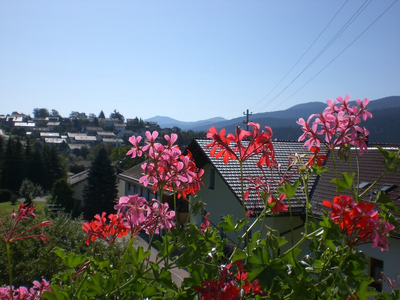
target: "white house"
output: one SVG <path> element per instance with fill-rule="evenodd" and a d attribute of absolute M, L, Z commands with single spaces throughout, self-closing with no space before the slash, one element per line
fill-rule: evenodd
<path fill-rule="evenodd" d="M 195 139 L 188 148 L 192 153 L 198 167 L 203 168 L 205 172 L 202 178 L 204 185 L 198 193 L 202 201 L 206 203 L 206 212 L 210 214 L 209 220 L 218 225 L 224 215 L 232 215 L 235 220 L 243 218 L 241 185 L 239 180 L 240 174 L 240 167 L 238 161 L 230 161 L 226 165 L 221 158 L 217 159 L 211 157 L 210 152 L 211 148 L 204 148 L 212 140 L 206 139 Z M 383 252 L 376 248 L 371 248 L 372 244 L 366 244 L 359 247 L 369 259 L 369 266 L 367 271 L 372 278 L 379 279 L 382 271 L 388 278 L 394 278 L 400 268 L 400 232 L 394 232 L 390 238 L 390 251 Z M 332 162 L 328 155 L 327 165 L 330 171 L 323 173 L 321 177 L 312 178 L 308 186 L 314 215 L 319 219 L 322 215 L 322 211 L 328 209 L 322 206 L 322 200 L 332 200 L 336 194 L 335 187 L 330 181 L 335 177 Z M 365 189 L 385 171 L 382 154 L 375 148 L 371 147 L 368 152 L 359 158 L 360 164 L 360 173 L 359 182 L 364 185 L 361 191 Z M 274 142 L 275 158 L 285 169 L 288 157 L 295 154 L 310 154 L 307 148 L 303 147 L 303 143 L 278 141 Z M 294 215 L 293 222 L 295 241 L 300 238 L 304 223 L 304 207 L 305 199 L 303 194 L 298 188 L 296 200 L 291 199 L 291 207 Z M 387 173 L 382 179 L 378 188 L 387 193 L 395 204 L 400 208 L 400 174 Z M 289 240 L 290 228 L 290 220 L 287 213 L 281 213 L 277 216 L 268 217 L 265 224 L 278 231 Z M 251 192 L 249 199 L 245 201 L 246 212 L 251 211 L 256 214 L 260 212 L 264 206 L 263 202 L 258 200 L 255 194 Z M 260 170 L 255 165 L 257 157 L 244 163 L 243 168 L 244 177 L 260 175 Z M 344 162 L 336 158 L 338 173 L 349 171 Z M 193 223 L 200 225 L 202 221 L 202 216 L 190 216 Z M 356 159 L 356 151 L 352 150 L 353 170 L 357 170 L 355 165 Z M 279 178 L 277 173 L 266 171 L 267 177 Z M 375 195 L 376 189 L 366 195 L 366 201 Z M 378 290 L 382 289 L 382 284 L 376 281 L 375 285 Z M 393 147 L 389 150 L 398 151 L 399 147 Z M 266 230 L 259 227 L 254 230 Z M 383 286 L 383 290 L 387 289 L 389 291 L 388 287 Z M 304 250 L 308 246 L 304 245 Z"/>

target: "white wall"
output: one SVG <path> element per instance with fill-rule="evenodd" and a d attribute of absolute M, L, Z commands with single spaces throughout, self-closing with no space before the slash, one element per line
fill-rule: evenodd
<path fill-rule="evenodd" d="M 361 245 L 358 249 L 363 251 L 363 252 L 369 259 L 372 258 L 378 259 L 383 261 L 383 270 L 385 276 L 389 278 L 394 279 L 397 274 L 397 271 L 400 270 L 400 239 L 390 238 L 389 239 L 390 248 L 389 251 L 382 251 L 378 248 L 372 248 L 372 244 Z M 383 283 L 383 291 L 390 292 L 390 288 L 387 284 Z"/>

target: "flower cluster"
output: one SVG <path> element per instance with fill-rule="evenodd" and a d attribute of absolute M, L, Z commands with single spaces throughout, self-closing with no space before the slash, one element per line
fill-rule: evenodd
<path fill-rule="evenodd" d="M 127 233 L 127 229 L 124 224 L 121 218 L 120 218 L 115 214 L 109 214 L 107 218 L 105 211 L 101 215 L 97 214 L 94 217 L 95 220 L 93 220 L 89 223 L 87 220 L 82 226 L 82 227 L 88 234 L 85 244 L 89 245 L 91 240 L 92 242 L 98 238 L 104 240 L 111 244 L 114 242 L 117 237 L 125 236 Z M 109 219 L 109 221 L 106 220 Z"/>
<path fill-rule="evenodd" d="M 329 100 L 327 102 L 328 106 L 323 113 L 311 115 L 306 122 L 302 117 L 296 123 L 302 126 L 303 134 L 299 137 L 299 141 L 305 141 L 305 145 L 310 149 L 314 146 L 320 148 L 321 143 L 331 150 L 337 147 L 341 148 L 347 145 L 355 146 L 359 147 L 359 153 L 362 154 L 367 148 L 366 142 L 368 138 L 369 133 L 367 129 L 360 126 L 361 120 L 366 120 L 373 115 L 367 110 L 366 106 L 369 102 L 368 98 L 362 101 L 357 98 L 356 102 L 358 106 L 353 106 L 348 103 L 350 96 L 346 95 L 345 99 L 338 97 L 335 101 Z"/>
<path fill-rule="evenodd" d="M 225 129 L 223 129 L 218 133 L 215 127 L 211 127 L 207 133 L 207 137 L 212 139 L 213 141 L 206 146 L 206 148 L 212 147 L 210 154 L 211 156 L 216 158 L 223 157 L 224 163 L 228 163 L 229 159 L 236 160 L 240 162 L 245 161 L 251 157 L 256 155 L 260 155 L 257 165 L 260 169 L 264 164 L 268 167 L 275 164 L 275 155 L 271 139 L 273 134 L 271 128 L 265 126 L 266 131 L 260 131 L 260 125 L 249 121 L 248 125 L 254 127 L 252 132 L 244 130 L 239 127 L 236 127 L 236 134 L 229 133 L 225 138 Z M 247 143 L 242 142 L 247 140 Z"/>
<path fill-rule="evenodd" d="M 274 196 L 269 197 L 267 202 L 270 204 L 274 204 L 273 205 L 271 209 L 272 212 L 278 213 L 289 210 L 288 209 L 288 206 L 283 202 L 286 197 L 286 195 L 287 194 L 283 193 L 278 197 L 280 198 L 272 197 Z"/>
<path fill-rule="evenodd" d="M 35 210 L 34 206 L 25 204 L 21 204 L 18 209 L 17 213 L 13 210 L 9 224 L 8 228 L 4 227 L 2 221 L 5 220 L 0 218 L 1 236 L 5 243 L 9 243 L 17 241 L 22 239 L 37 238 L 41 239 L 44 244 L 46 242 L 50 239 L 42 233 L 37 234 L 28 234 L 32 231 L 39 228 L 47 227 L 51 225 L 51 221 L 44 221 L 28 229 L 18 233 L 19 226 L 23 220 L 27 220 L 31 217 L 36 218 L 34 211 Z"/>
<path fill-rule="evenodd" d="M 190 152 L 186 155 L 183 155 L 180 149 L 174 144 L 178 137 L 176 134 L 166 135 L 164 137 L 168 144 L 164 145 L 155 142 L 159 135 L 157 131 L 150 133 L 148 130 L 145 134 L 147 139 L 146 145 L 141 145 L 142 136 L 132 136 L 129 140 L 134 147 L 126 153 L 133 157 L 146 155 L 146 161 L 142 166 L 145 175 L 140 178 L 140 182 L 145 186 L 152 182 L 154 190 L 163 189 L 167 189 L 171 191 L 177 192 L 178 196 L 182 196 L 186 198 L 187 194 L 194 194 L 200 189 L 201 177 L 205 171 L 196 167 Z"/>
<path fill-rule="evenodd" d="M 206 280 L 198 287 L 195 290 L 200 293 L 202 300 L 210 300 L 214 299 L 229 300 L 242 299 L 247 296 L 252 298 L 256 295 L 267 295 L 267 293 L 262 291 L 260 283 L 257 279 L 252 283 L 248 283 L 248 273 L 244 269 L 241 260 L 227 265 L 221 270 L 219 279 L 215 279 L 212 281 Z"/>
<path fill-rule="evenodd" d="M 41 295 L 44 291 L 51 291 L 50 284 L 49 282 L 44 279 L 43 278 L 41 282 L 37 281 L 33 281 L 33 287 L 32 287 L 28 290 L 26 287 L 22 286 L 16 289 L 12 288 L 11 292 L 9 286 L 5 287 L 0 287 L 0 299 L 5 300 L 13 299 L 16 300 L 38 300 L 45 299 L 41 297 Z"/>
<path fill-rule="evenodd" d="M 87 245 L 97 239 L 102 239 L 112 244 L 117 237 L 125 236 L 129 232 L 131 236 L 135 236 L 143 230 L 147 233 L 158 233 L 160 229 L 165 229 L 169 231 L 175 224 L 174 222 L 175 212 L 170 210 L 167 203 L 161 203 L 154 199 L 149 202 L 144 198 L 137 195 L 131 195 L 120 198 L 118 204 L 113 207 L 117 210 L 117 214 L 110 214 L 106 219 L 106 214 L 104 211 L 101 216 L 97 214 L 91 222 L 86 221 L 81 227 L 89 234 L 85 242 Z"/>
<path fill-rule="evenodd" d="M 329 213 L 332 220 L 339 225 L 342 231 L 346 236 L 346 241 L 349 246 L 355 246 L 367 243 L 373 243 L 373 247 L 379 247 L 383 251 L 389 249 L 387 234 L 395 228 L 393 225 L 380 218 L 378 212 L 374 208 L 374 204 L 362 202 L 356 203 L 351 196 L 340 195 L 335 197 L 334 198 L 332 203 L 326 200 L 321 203 L 332 210 Z"/>

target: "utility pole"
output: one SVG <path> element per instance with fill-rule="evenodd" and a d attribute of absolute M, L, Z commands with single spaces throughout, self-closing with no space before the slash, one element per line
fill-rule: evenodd
<path fill-rule="evenodd" d="M 246 121 L 243 121 L 244 124 L 246 124 L 246 130 L 248 131 L 249 115 L 252 115 L 252 111 L 251 113 L 249 113 L 249 109 L 248 108 L 246 112 L 242 112 L 244 113 L 242 114 L 246 116 Z"/>

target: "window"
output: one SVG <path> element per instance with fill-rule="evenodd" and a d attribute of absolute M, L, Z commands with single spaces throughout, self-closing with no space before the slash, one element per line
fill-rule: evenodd
<path fill-rule="evenodd" d="M 377 289 L 377 291 L 381 292 L 382 290 L 382 282 L 378 280 L 381 280 L 382 278 L 383 266 L 383 261 L 379 260 L 380 259 L 371 258 L 370 261 L 370 274 L 369 274 L 375 281 L 370 285 Z"/>
<path fill-rule="evenodd" d="M 130 192 L 131 188 L 131 184 L 129 182 L 128 184 L 128 192 Z"/>
<path fill-rule="evenodd" d="M 214 189 L 215 187 L 215 169 L 210 169 L 209 187 L 210 189 Z"/>
<path fill-rule="evenodd" d="M 368 182 L 361 182 L 358 187 L 360 189 L 366 188 L 366 187 L 370 185 L 370 183 Z"/>
<path fill-rule="evenodd" d="M 394 184 L 389 183 L 385 183 L 381 188 L 380 186 L 380 190 L 384 192 L 388 192 L 392 190 L 396 187 Z"/>

